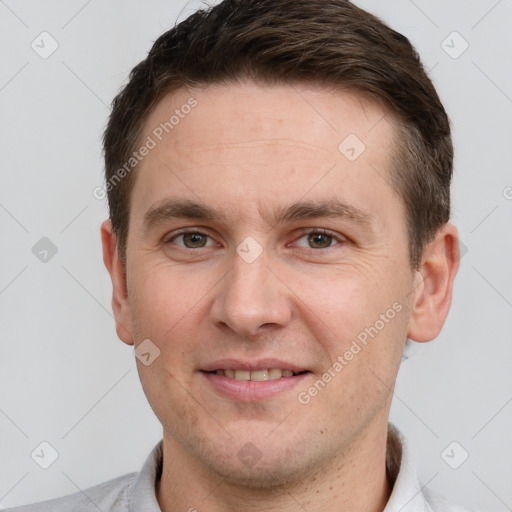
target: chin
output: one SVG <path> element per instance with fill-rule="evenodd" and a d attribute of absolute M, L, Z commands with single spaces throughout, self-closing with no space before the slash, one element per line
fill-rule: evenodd
<path fill-rule="evenodd" d="M 284 463 L 272 465 L 267 462 L 267 465 L 259 464 L 251 468 L 244 467 L 239 464 L 216 464 L 212 468 L 223 480 L 226 484 L 255 491 L 265 491 L 282 489 L 291 485 L 297 485 L 297 482 L 305 478 L 306 474 L 306 469 L 292 468 L 289 463 Z"/>
<path fill-rule="evenodd" d="M 233 443 L 229 446 L 210 446 L 209 450 L 201 454 L 204 463 L 227 484 L 252 490 L 269 490 L 296 486 L 313 475 L 318 467 L 326 461 L 322 453 L 317 453 L 305 443 L 300 443 L 290 438 L 286 439 L 276 439 L 272 444 L 267 438 L 264 444 L 263 437 L 253 443 L 247 437 L 244 441 Z M 240 450 L 233 451 L 234 444 L 243 446 Z M 260 452 L 255 446 L 263 446 Z M 296 448 L 302 445 L 302 449 Z"/>

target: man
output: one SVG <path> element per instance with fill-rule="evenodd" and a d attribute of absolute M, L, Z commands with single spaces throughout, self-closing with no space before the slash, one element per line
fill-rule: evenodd
<path fill-rule="evenodd" d="M 448 117 L 409 40 L 345 0 L 229 0 L 193 15 L 158 39 L 146 59 L 133 69 L 128 83 L 116 98 L 104 138 L 106 182 L 111 217 L 101 225 L 104 261 L 113 281 L 113 307 L 119 339 L 135 348 L 139 373 L 146 396 L 163 427 L 163 441 L 157 445 L 140 471 L 70 496 L 13 510 L 34 511 L 160 511 L 299 510 L 390 512 L 463 510 L 435 496 L 417 481 L 411 455 L 403 436 L 388 420 L 393 388 L 407 338 L 424 343 L 437 337 L 448 313 L 459 258 L 457 230 L 449 221 L 453 150 Z"/>

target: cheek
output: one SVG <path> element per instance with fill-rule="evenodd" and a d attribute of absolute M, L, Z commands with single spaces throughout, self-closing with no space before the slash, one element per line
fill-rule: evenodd
<path fill-rule="evenodd" d="M 328 385 L 342 410 L 364 408 L 366 403 L 381 402 L 388 395 L 400 363 L 402 350 L 407 330 L 408 310 L 406 303 L 405 283 L 398 279 L 388 279 L 387 283 L 381 278 L 348 271 L 326 276 L 319 275 L 314 278 L 307 278 L 303 275 L 296 280 L 300 307 L 299 315 L 323 350 L 326 366 L 324 370 L 334 376 Z M 322 394 L 327 401 L 329 393 Z"/>
<path fill-rule="evenodd" d="M 320 269 L 313 274 L 302 272 L 298 269 L 293 269 L 294 275 L 288 274 L 284 279 L 293 284 L 291 288 L 298 298 L 296 303 L 301 310 L 299 314 L 304 319 L 309 319 L 309 327 L 316 332 L 325 331 L 324 335 L 319 337 L 318 342 L 336 336 L 335 346 L 339 346 L 343 349 L 344 344 L 354 338 L 365 328 L 373 324 L 379 319 L 379 315 L 386 312 L 401 295 L 398 286 L 394 289 L 396 283 L 384 281 L 388 277 L 372 269 L 361 269 L 352 264 L 330 268 Z"/>
<path fill-rule="evenodd" d="M 181 271 L 166 264 L 141 264 L 133 276 L 129 289 L 132 317 L 138 342 L 149 338 L 160 351 L 158 357 L 147 367 L 137 359 L 137 368 L 143 389 L 153 410 L 162 423 L 175 432 L 179 432 L 182 424 L 194 425 L 198 421 L 197 412 L 191 405 L 190 397 L 185 390 L 191 387 L 190 356 L 194 349 L 194 323 L 192 319 L 194 308 L 204 294 L 193 278 L 183 277 Z"/>
<path fill-rule="evenodd" d="M 175 334 L 178 328 L 182 337 L 183 326 L 190 322 L 187 317 L 193 316 L 196 309 L 201 307 L 202 300 L 206 299 L 209 291 L 214 287 L 215 280 L 205 272 L 191 272 L 185 265 L 181 266 L 165 262 L 149 265 L 140 264 L 133 278 L 129 290 L 132 313 L 141 336 L 158 339 L 166 339 Z"/>

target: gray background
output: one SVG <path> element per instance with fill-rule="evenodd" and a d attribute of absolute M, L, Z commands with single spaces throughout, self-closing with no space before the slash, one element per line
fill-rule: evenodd
<path fill-rule="evenodd" d="M 0 290 L 1 353 L 0 362 L 0 505 L 7 507 L 68 494 L 139 468 L 162 431 L 144 396 L 136 372 L 133 350 L 117 340 L 110 306 L 111 284 L 102 262 L 99 223 L 107 216 L 106 201 L 94 199 L 92 189 L 102 185 L 101 136 L 111 101 L 132 68 L 146 54 L 155 38 L 173 24 L 182 8 L 181 20 L 196 9 L 200 2 L 96 0 L 50 1 L 0 0 L 0 70 L 1 146 L 0 221 L 2 228 Z M 406 434 L 416 455 L 419 475 L 425 484 L 459 502 L 488 511 L 512 511 L 512 377 L 512 275 L 509 270 L 512 252 L 512 124 L 512 0 L 359 0 L 357 4 L 378 15 L 413 41 L 431 75 L 452 120 L 456 155 L 452 218 L 467 249 L 457 276 L 452 311 L 438 340 L 421 346 L 400 370 L 391 418 Z M 57 460 L 45 471 L 30 456 L 44 440 L 60 454 Z M 43 263 L 31 250 L 42 237 L 47 237 L 59 249 Z M 47 30 L 59 47 L 45 60 L 31 46 L 32 41 L 51 50 L 51 40 L 38 34 Z"/>

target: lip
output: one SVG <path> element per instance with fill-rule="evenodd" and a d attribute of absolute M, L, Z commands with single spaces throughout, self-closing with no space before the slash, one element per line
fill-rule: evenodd
<path fill-rule="evenodd" d="M 305 380 L 311 373 L 304 373 L 290 377 L 283 377 L 274 380 L 260 381 L 241 381 L 233 379 L 213 373 L 208 373 L 205 371 L 199 371 L 200 375 L 205 379 L 207 384 L 216 392 L 221 395 L 236 401 L 245 403 L 263 401 L 290 390 Z M 238 366 L 237 369 L 250 369 Z M 270 366 L 274 368 L 280 368 L 280 366 Z M 264 368 L 262 368 L 250 368 L 256 370 Z"/>
<path fill-rule="evenodd" d="M 309 371 L 308 368 L 299 366 L 295 364 L 272 358 L 267 358 L 249 361 L 238 360 L 231 358 L 221 359 L 207 364 L 200 369 L 204 372 L 212 372 L 218 369 L 224 369 L 255 371 L 274 368 L 287 369 L 297 373 L 307 371 Z"/>

